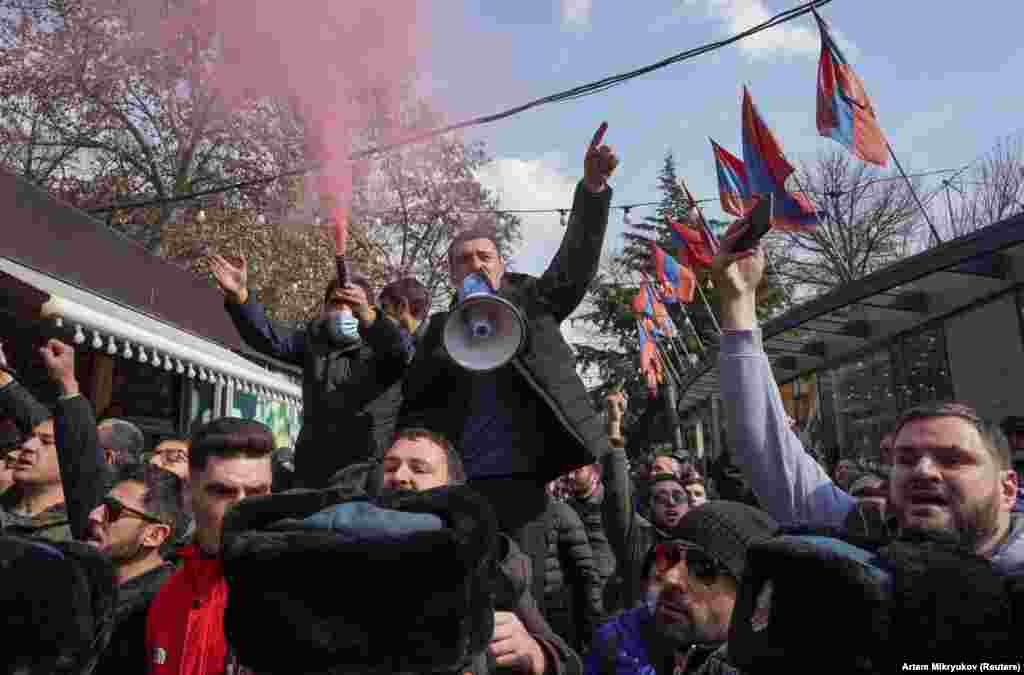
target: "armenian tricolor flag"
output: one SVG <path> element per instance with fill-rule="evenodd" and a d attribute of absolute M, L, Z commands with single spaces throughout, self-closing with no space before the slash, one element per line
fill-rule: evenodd
<path fill-rule="evenodd" d="M 650 242 L 651 260 L 657 282 L 663 299 L 666 304 L 674 304 L 679 301 L 688 304 L 693 301 L 696 284 L 696 277 L 691 269 L 681 264 L 652 241 Z"/>
<path fill-rule="evenodd" d="M 819 133 L 840 143 L 860 159 L 883 167 L 887 165 L 887 154 L 888 146 L 862 82 L 850 66 L 831 35 L 827 24 L 821 16 L 814 12 L 821 36 L 821 52 L 819 62 L 817 89 L 817 126 Z"/>
<path fill-rule="evenodd" d="M 721 206 L 724 211 L 741 218 L 745 216 L 747 212 L 753 205 L 754 201 L 750 192 L 750 187 L 744 163 L 710 138 L 716 165 Z"/>
<path fill-rule="evenodd" d="M 804 194 L 786 192 L 785 182 L 795 169 L 784 156 L 780 145 L 760 116 L 750 97 L 748 90 L 744 86 L 742 112 L 742 129 L 744 162 L 752 196 L 775 194 L 773 226 L 783 229 L 801 231 L 814 230 L 819 215 Z"/>

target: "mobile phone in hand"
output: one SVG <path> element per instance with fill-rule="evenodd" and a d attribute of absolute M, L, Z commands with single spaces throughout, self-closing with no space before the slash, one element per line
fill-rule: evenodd
<path fill-rule="evenodd" d="M 774 198 L 773 194 L 760 195 L 757 203 L 746 217 L 749 224 L 748 229 L 732 248 L 734 253 L 748 250 L 755 247 L 763 236 L 771 229 L 773 212 Z"/>

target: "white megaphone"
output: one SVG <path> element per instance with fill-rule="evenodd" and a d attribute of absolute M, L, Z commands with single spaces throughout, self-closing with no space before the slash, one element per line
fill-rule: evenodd
<path fill-rule="evenodd" d="M 510 302 L 494 294 L 488 282 L 479 273 L 466 276 L 458 296 L 460 301 L 446 320 L 443 331 L 443 345 L 450 358 L 464 369 L 476 372 L 492 371 L 508 363 L 520 350 L 526 339 L 526 323 L 520 311 Z"/>

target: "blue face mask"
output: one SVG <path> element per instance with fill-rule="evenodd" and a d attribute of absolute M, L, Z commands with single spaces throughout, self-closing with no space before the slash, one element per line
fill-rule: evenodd
<path fill-rule="evenodd" d="M 481 294 L 493 295 L 495 292 L 486 277 L 480 273 L 473 273 L 466 276 L 463 281 L 461 286 L 458 290 L 458 298 L 459 302 L 472 295 Z"/>
<path fill-rule="evenodd" d="M 458 292 L 458 301 L 463 302 L 466 298 L 476 295 L 494 295 L 495 292 L 485 276 L 479 273 L 473 273 L 466 276 Z M 465 318 L 467 326 L 472 336 L 477 339 L 486 339 L 491 337 L 495 331 L 494 320 L 485 314 L 476 312 L 468 312 Z"/>
<path fill-rule="evenodd" d="M 329 336 L 333 341 L 342 343 L 351 342 L 359 338 L 359 323 L 350 310 L 346 309 L 332 311 L 327 314 L 325 325 Z"/>

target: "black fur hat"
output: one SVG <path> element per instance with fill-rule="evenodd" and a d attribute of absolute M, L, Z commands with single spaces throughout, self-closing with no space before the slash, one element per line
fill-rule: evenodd
<path fill-rule="evenodd" d="M 62 673 L 84 675 L 91 673 L 102 650 L 106 648 L 113 630 L 118 591 L 116 573 L 109 559 L 91 546 L 75 542 L 55 543 L 13 536 L 1 536 L 0 541 L 0 614 L 3 618 L 3 658 L 6 668 L 0 672 L 42 674 Z"/>
<path fill-rule="evenodd" d="M 264 673 L 331 672 L 429 672 L 457 670 L 486 648 L 493 633 L 494 562 L 497 549 L 497 524 L 488 502 L 462 485 L 419 492 L 390 492 L 370 499 L 361 489 L 336 488 L 320 491 L 300 490 L 246 500 L 226 515 L 222 553 L 229 594 L 225 620 L 225 632 L 242 665 Z M 333 531 L 303 527 L 298 521 L 329 507 L 352 502 L 363 502 L 386 511 L 435 515 L 443 524 L 442 528 L 369 544 Z"/>
<path fill-rule="evenodd" d="M 1020 654 L 1020 634 L 1015 634 L 1010 590 L 1005 577 L 997 572 L 989 561 L 963 549 L 954 539 L 939 539 L 933 534 L 904 533 L 900 540 L 881 550 L 878 557 L 893 571 L 895 581 L 892 601 L 890 638 L 896 667 L 903 662 L 929 663 L 936 662 L 981 662 L 998 663 L 1002 658 L 1015 662 Z"/>
<path fill-rule="evenodd" d="M 731 662 L 748 672 L 763 672 L 826 663 L 831 673 L 873 673 L 879 648 L 884 645 L 887 632 L 887 614 L 892 580 L 888 572 L 875 564 L 875 554 L 834 538 L 811 535 L 785 535 L 754 546 L 748 551 L 746 570 L 738 594 L 729 631 L 729 654 Z"/>

